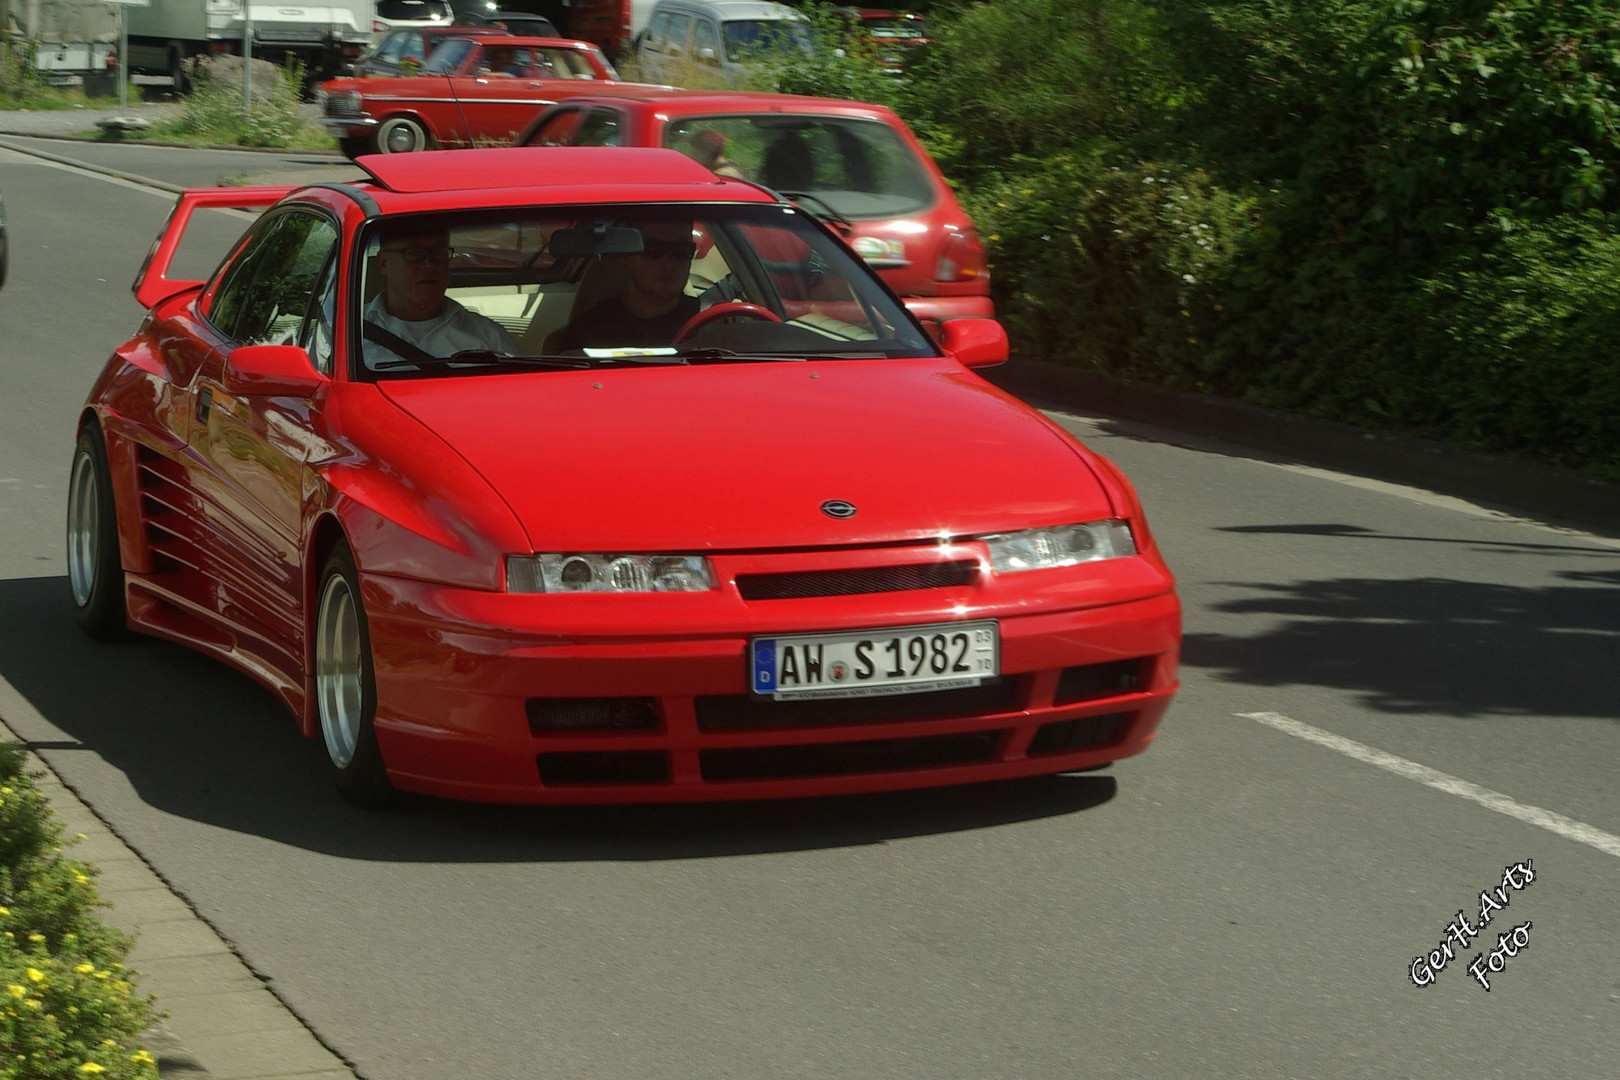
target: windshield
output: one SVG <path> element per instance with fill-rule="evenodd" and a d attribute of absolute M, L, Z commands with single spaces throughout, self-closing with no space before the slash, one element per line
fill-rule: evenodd
<path fill-rule="evenodd" d="M 811 195 L 848 220 L 890 219 L 924 211 L 934 204 L 935 190 L 928 171 L 899 133 L 884 121 L 847 117 L 776 114 L 692 117 L 673 121 L 665 128 L 665 146 L 681 151 L 713 168 L 717 144 L 732 174 L 762 183 L 777 191 Z"/>
<path fill-rule="evenodd" d="M 733 20 L 722 23 L 722 33 L 726 57 L 733 62 L 743 62 L 773 53 L 810 52 L 810 37 L 802 22 L 795 20 Z"/>
<path fill-rule="evenodd" d="M 810 357 L 879 358 L 938 355 L 926 334 L 864 264 L 802 211 L 784 206 L 683 204 L 538 208 L 385 218 L 369 226 L 361 275 L 363 315 L 348 352 L 364 356 L 364 378 L 440 377 L 553 367 L 794 361 Z"/>

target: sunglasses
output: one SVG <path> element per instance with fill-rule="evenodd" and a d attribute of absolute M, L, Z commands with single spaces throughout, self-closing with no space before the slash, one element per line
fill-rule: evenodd
<path fill-rule="evenodd" d="M 447 247 L 417 247 L 382 249 L 386 252 L 401 255 L 405 262 L 412 264 L 419 264 L 429 261 L 438 264 L 448 264 L 456 253 L 454 248 Z"/>
<path fill-rule="evenodd" d="M 697 244 L 689 240 L 663 240 L 649 239 L 644 241 L 642 256 L 651 259 L 672 258 L 685 261 L 690 261 L 696 256 Z"/>

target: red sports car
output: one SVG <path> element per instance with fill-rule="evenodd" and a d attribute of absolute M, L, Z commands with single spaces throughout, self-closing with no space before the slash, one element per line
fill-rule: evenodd
<path fill-rule="evenodd" d="M 927 321 L 966 316 L 994 316 L 986 254 L 977 230 L 932 159 L 894 111 L 873 104 L 814 97 L 751 92 L 674 92 L 598 97 L 590 93 L 545 110 L 518 136 L 517 145 L 572 145 L 666 147 L 680 150 L 725 175 L 758 181 L 829 220 L 918 316 Z"/>
<path fill-rule="evenodd" d="M 1145 750 L 1177 688 L 1179 602 L 1136 495 L 1117 468 L 971 370 L 1004 361 L 1008 339 L 993 319 L 948 320 L 939 344 L 817 218 L 749 183 L 723 179 L 671 150 L 540 148 L 360 159 L 368 181 L 307 187 L 198 189 L 183 193 L 134 286 L 149 315 L 111 357 L 79 416 L 66 522 L 71 600 L 81 627 L 98 639 L 136 630 L 200 649 L 262 682 L 323 745 L 339 790 L 363 805 L 401 789 L 472 800 L 530 802 L 726 800 L 912 788 L 1090 769 Z M 188 222 L 201 207 L 267 207 L 206 282 L 169 276 Z"/>
<path fill-rule="evenodd" d="M 654 87 L 623 83 L 598 47 L 578 40 L 487 35 L 451 37 L 438 45 L 416 75 L 384 80 L 360 78 L 330 80 L 320 87 L 324 124 L 350 159 L 364 153 L 395 153 L 509 143 L 545 105 L 582 93 L 613 93 L 623 86 L 645 91 Z"/>

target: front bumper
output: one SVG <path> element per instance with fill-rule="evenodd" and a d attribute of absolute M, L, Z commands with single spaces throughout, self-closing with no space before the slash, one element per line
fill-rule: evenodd
<path fill-rule="evenodd" d="M 359 138 L 367 136 L 379 126 L 379 121 L 370 117 L 329 117 L 323 117 L 321 122 L 329 134 L 338 138 Z"/>
<path fill-rule="evenodd" d="M 1141 753 L 1152 740 L 1175 692 L 1180 638 L 1180 606 L 1164 574 L 1162 590 L 1120 602 L 1042 605 L 1035 590 L 1001 603 L 976 603 L 949 590 L 767 601 L 765 614 L 739 612 L 740 603 L 715 602 L 728 613 L 695 620 L 680 612 L 688 597 L 558 597 L 479 593 L 369 576 L 365 591 L 377 686 L 377 735 L 392 781 L 401 789 L 476 801 L 535 803 L 669 802 L 791 797 L 919 788 L 1080 770 Z M 782 703 L 749 694 L 749 636 L 970 620 L 995 617 L 1001 637 L 1001 678 L 979 688 L 889 697 Z M 552 723 L 575 708 L 629 711 L 639 726 L 582 730 Z M 578 600 L 611 602 L 582 617 Z"/>

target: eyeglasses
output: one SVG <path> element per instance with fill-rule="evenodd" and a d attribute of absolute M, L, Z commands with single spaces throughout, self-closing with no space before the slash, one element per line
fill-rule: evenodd
<path fill-rule="evenodd" d="M 666 240 L 646 239 L 641 254 L 650 259 L 672 258 L 690 262 L 696 256 L 697 244 L 689 240 Z"/>
<path fill-rule="evenodd" d="M 401 255 L 405 262 L 412 264 L 419 264 L 428 261 L 438 264 L 448 264 L 456 253 L 455 248 L 447 247 L 432 247 L 384 248 L 385 252 Z"/>

